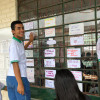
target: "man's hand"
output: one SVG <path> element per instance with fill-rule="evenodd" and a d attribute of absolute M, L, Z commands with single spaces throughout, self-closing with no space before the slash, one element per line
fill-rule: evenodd
<path fill-rule="evenodd" d="M 34 36 L 32 31 L 29 36 L 30 38 L 29 37 L 29 42 L 33 42 L 33 41 L 35 37 L 35 34 Z"/>
<path fill-rule="evenodd" d="M 22 95 L 24 95 L 24 88 L 23 83 L 21 77 L 20 71 L 19 67 L 18 62 L 14 62 L 13 64 L 12 62 L 13 66 L 15 77 L 18 83 L 17 92 Z"/>
<path fill-rule="evenodd" d="M 24 88 L 23 84 L 18 84 L 17 91 L 19 94 L 24 95 Z"/>
<path fill-rule="evenodd" d="M 31 41 L 32 43 L 35 37 L 35 35 L 33 35 L 32 31 L 29 36 L 30 37 L 28 42 L 24 47 L 24 49 L 28 49 L 26 48 L 30 45 Z"/>

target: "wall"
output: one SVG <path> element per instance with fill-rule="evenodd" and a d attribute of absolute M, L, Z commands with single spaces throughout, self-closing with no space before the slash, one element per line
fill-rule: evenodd
<path fill-rule="evenodd" d="M 9 27 L 11 22 L 17 18 L 16 9 L 17 4 L 16 6 L 16 0 L 0 0 L 0 28 L 2 28 Z"/>
<path fill-rule="evenodd" d="M 10 26 L 11 22 L 17 19 L 17 0 L 0 0 L 0 81 L 4 83 L 5 85 L 6 83 L 6 76 L 8 71 L 9 63 L 9 55 L 8 50 L 9 52 L 9 46 L 12 36 L 11 30 Z"/>

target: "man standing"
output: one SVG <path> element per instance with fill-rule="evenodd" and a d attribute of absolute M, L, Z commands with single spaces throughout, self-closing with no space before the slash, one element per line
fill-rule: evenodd
<path fill-rule="evenodd" d="M 29 83 L 27 79 L 26 68 L 26 63 L 25 50 L 23 49 L 26 49 L 30 43 L 34 40 L 34 37 L 32 33 L 30 33 L 30 38 L 28 43 L 24 46 L 22 40 L 24 36 L 24 27 L 21 21 L 14 21 L 11 23 L 11 27 L 13 35 L 13 36 L 10 46 L 9 51 L 10 61 L 10 65 L 7 77 L 7 85 L 8 95 L 10 100 L 31 100 L 30 97 L 31 99 L 30 94 L 30 90 Z"/>

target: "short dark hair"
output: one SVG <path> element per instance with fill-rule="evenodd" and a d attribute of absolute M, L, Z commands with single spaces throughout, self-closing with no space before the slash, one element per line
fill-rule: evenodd
<path fill-rule="evenodd" d="M 23 24 L 21 21 L 17 20 L 18 21 L 13 21 L 11 24 L 11 29 L 14 30 L 15 30 L 15 25 L 18 24 Z"/>
<path fill-rule="evenodd" d="M 55 77 L 55 88 L 57 100 L 85 100 L 85 98 L 83 94 L 79 89 L 76 81 L 72 73 L 67 69 L 60 69 L 62 70 L 58 70 Z"/>

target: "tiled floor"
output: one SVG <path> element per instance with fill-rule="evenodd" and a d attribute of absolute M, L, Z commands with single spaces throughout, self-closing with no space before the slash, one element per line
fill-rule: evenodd
<path fill-rule="evenodd" d="M 2 100 L 9 100 L 8 97 L 8 92 L 4 90 L 1 91 L 2 95 Z M 31 100 L 39 100 L 41 99 L 37 99 L 31 98 Z"/>
<path fill-rule="evenodd" d="M 8 97 L 8 92 L 4 90 L 1 91 L 2 95 L 2 100 L 9 100 Z"/>

